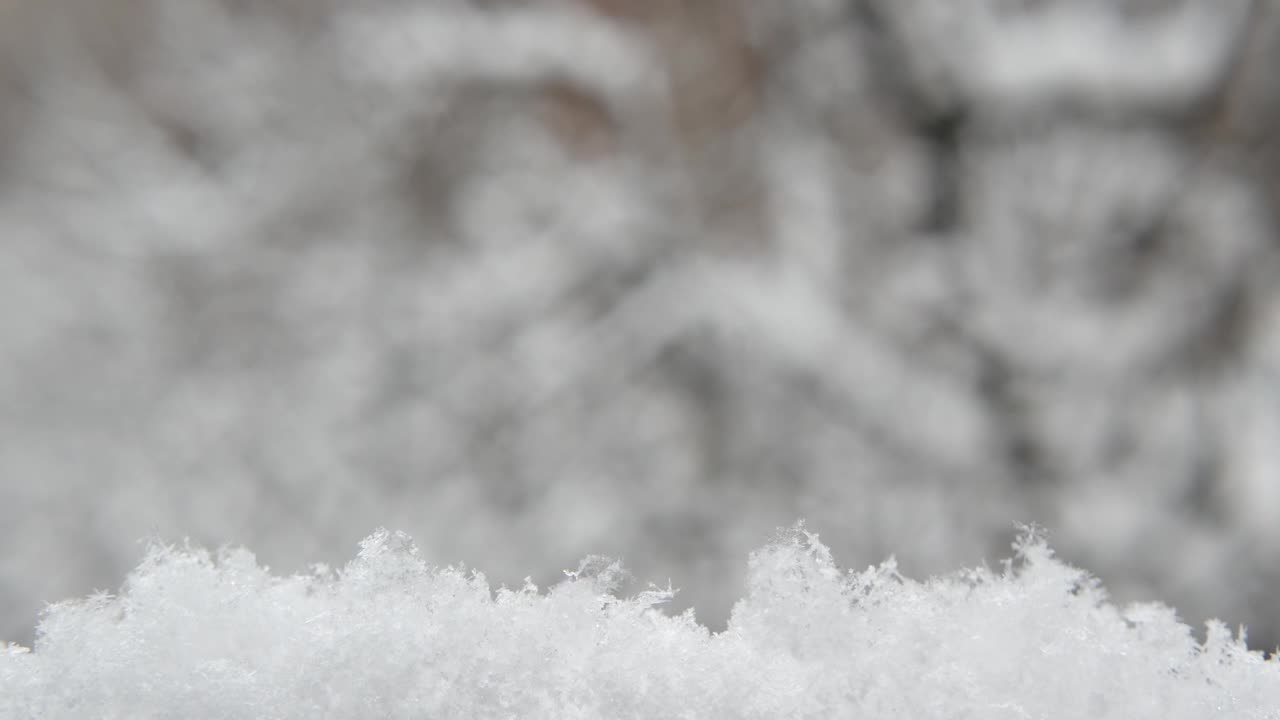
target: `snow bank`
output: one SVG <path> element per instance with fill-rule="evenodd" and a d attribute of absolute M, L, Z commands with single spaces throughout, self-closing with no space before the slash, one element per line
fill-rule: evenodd
<path fill-rule="evenodd" d="M 545 594 L 533 586 L 492 591 L 482 574 L 465 569 L 428 567 L 407 535 L 380 530 L 363 542 L 358 558 L 336 573 L 318 565 L 309 576 L 274 577 L 244 549 L 218 552 L 154 544 L 119 596 L 103 594 L 50 607 L 33 651 L 11 645 L 0 656 L 0 713 L 3 717 L 212 718 L 413 717 L 687 717 L 1280 718 L 1280 663 L 1250 651 L 1221 624 L 1211 624 L 1203 645 L 1164 605 L 1114 607 L 1092 577 L 1055 559 L 1041 538 L 1026 532 L 1001 571 L 977 568 L 922 582 L 900 576 L 892 560 L 861 572 L 841 571 L 816 536 L 797 525 L 751 556 L 747 596 L 735 606 L 727 631 L 712 635 L 688 613 L 670 618 L 656 609 L 673 593 L 654 588 L 625 599 L 617 595 L 626 576 L 619 563 L 592 557 Z"/>

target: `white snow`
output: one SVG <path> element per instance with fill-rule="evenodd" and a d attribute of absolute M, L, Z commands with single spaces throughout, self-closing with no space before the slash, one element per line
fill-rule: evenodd
<path fill-rule="evenodd" d="M 747 595 L 735 605 L 727 630 L 713 635 L 688 612 L 672 618 L 657 610 L 673 593 L 656 587 L 627 598 L 617 591 L 628 578 L 619 563 L 594 555 L 553 588 L 491 589 L 482 574 L 462 568 L 428 566 L 407 535 L 379 530 L 364 541 L 358 557 L 337 573 L 320 566 L 304 576 L 274 577 L 246 550 L 209 551 L 154 543 L 119 595 L 100 594 L 48 608 L 33 651 L 10 645 L 0 656 L 0 717 L 81 718 L 545 717 L 550 718 L 758 717 L 961 718 L 1275 718 L 1280 707 L 1280 663 L 1245 649 L 1241 636 L 1211 622 L 1205 643 L 1197 643 L 1172 610 L 1156 603 L 1117 608 L 1089 574 L 1058 561 L 1040 536 L 1024 531 L 1001 570 L 971 569 L 921 582 L 905 578 L 892 559 L 857 573 L 838 568 L 826 546 L 801 523 L 750 556 Z"/>

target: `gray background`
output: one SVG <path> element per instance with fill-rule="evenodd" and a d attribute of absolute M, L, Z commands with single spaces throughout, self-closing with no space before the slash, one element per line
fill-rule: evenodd
<path fill-rule="evenodd" d="M 358 540 L 380 524 L 409 531 L 434 563 L 465 561 L 499 583 L 552 582 L 587 553 L 619 554 L 641 580 L 671 581 L 710 627 L 722 627 L 753 547 L 802 516 L 848 567 L 897 555 L 906 573 L 920 576 L 1007 557 L 1014 521 L 1041 523 L 1061 555 L 1098 573 L 1119 600 L 1166 600 L 1194 624 L 1211 615 L 1250 626 L 1256 648 L 1280 642 L 1280 295 L 1278 253 L 1280 6 L 1240 0 L 741 0 L 380 1 L 304 0 L 0 0 L 0 638 L 30 642 L 42 603 L 120 585 L 148 536 L 246 545 L 280 573 L 352 558 Z"/>

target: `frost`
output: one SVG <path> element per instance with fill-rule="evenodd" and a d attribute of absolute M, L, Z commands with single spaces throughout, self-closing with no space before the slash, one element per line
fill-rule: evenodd
<path fill-rule="evenodd" d="M 407 535 L 380 530 L 362 542 L 359 556 L 340 571 L 281 577 L 271 575 L 244 550 L 209 552 L 154 543 L 121 592 L 53 605 L 46 613 L 33 651 L 7 644 L 0 656 L 0 717 L 227 718 L 392 717 L 693 717 L 1274 718 L 1280 703 L 1280 663 L 1244 648 L 1243 635 L 1212 622 L 1202 644 L 1168 607 L 1151 604 L 1117 608 L 1091 576 L 1056 559 L 1039 534 L 1025 530 L 1001 570 L 971 569 L 921 582 L 903 576 L 892 561 L 859 572 L 840 569 L 818 535 L 799 524 L 750 556 L 748 588 L 723 633 L 711 634 L 688 613 L 671 618 L 652 609 L 674 593 L 653 588 L 630 598 L 618 593 L 628 576 L 619 562 L 593 555 L 544 594 L 532 585 L 493 592 L 479 573 L 427 565 Z"/>

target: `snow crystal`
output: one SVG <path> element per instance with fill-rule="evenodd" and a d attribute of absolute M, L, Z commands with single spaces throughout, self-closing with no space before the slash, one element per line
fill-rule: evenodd
<path fill-rule="evenodd" d="M 274 577 L 245 550 L 208 551 L 155 543 L 121 592 L 53 605 L 46 612 L 33 651 L 9 644 L 0 655 L 0 717 L 128 717 L 308 718 L 313 717 L 692 717 L 1275 718 L 1280 707 L 1280 663 L 1246 649 L 1242 637 L 1213 622 L 1203 643 L 1164 605 L 1113 606 L 1093 577 L 1056 559 L 1041 537 L 1026 531 L 1001 569 L 976 568 L 921 582 L 901 576 L 892 560 L 859 572 L 840 570 L 818 536 L 797 525 L 751 556 L 748 588 L 724 632 L 713 635 L 688 612 L 674 618 L 655 610 L 673 591 L 653 589 L 627 599 L 617 592 L 627 573 L 618 562 L 592 555 L 553 588 L 491 589 L 481 573 L 427 565 L 407 535 L 379 530 L 363 542 L 358 557 L 337 573 L 319 565 L 306 575 Z"/>

